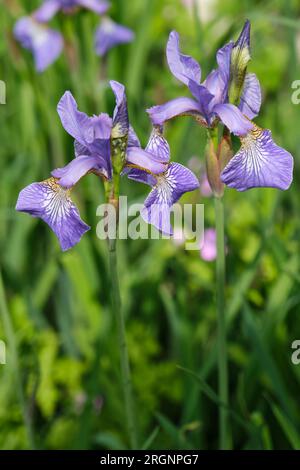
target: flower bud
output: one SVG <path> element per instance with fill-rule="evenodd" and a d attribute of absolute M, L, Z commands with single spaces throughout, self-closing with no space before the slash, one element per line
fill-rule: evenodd
<path fill-rule="evenodd" d="M 214 143 L 212 139 L 209 138 L 206 151 L 206 166 L 207 178 L 214 196 L 218 197 L 222 197 L 224 192 L 224 185 L 221 180 L 220 177 L 221 170 L 220 166 L 220 162 L 218 156 L 214 147 Z"/>
<path fill-rule="evenodd" d="M 251 59 L 250 52 L 250 22 L 247 20 L 240 35 L 238 39 L 235 43 L 231 52 L 230 73 L 229 101 L 231 103 L 237 105 L 239 102 L 243 87 L 248 63 Z"/>

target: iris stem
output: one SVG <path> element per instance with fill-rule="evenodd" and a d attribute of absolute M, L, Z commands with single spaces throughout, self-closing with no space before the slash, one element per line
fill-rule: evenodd
<path fill-rule="evenodd" d="M 228 405 L 228 379 L 227 358 L 226 335 L 225 302 L 225 250 L 224 227 L 224 207 L 222 198 L 215 197 L 215 221 L 217 242 L 216 275 L 216 296 L 217 310 L 218 332 L 218 378 L 219 398 L 222 403 Z M 219 406 L 219 433 L 220 449 L 229 449 L 228 418 L 228 412 L 225 406 Z"/>
<path fill-rule="evenodd" d="M 27 406 L 24 392 L 20 367 L 18 356 L 18 349 L 17 342 L 6 299 L 1 270 L 0 271 L 0 318 L 2 318 L 4 329 L 7 338 L 8 354 L 8 366 L 10 370 L 14 371 L 16 388 L 20 404 L 26 431 L 28 446 L 31 450 L 35 449 L 34 435 L 31 417 Z"/>
<path fill-rule="evenodd" d="M 128 353 L 126 338 L 125 323 L 121 302 L 117 263 L 116 239 L 109 239 L 109 259 L 111 283 L 112 306 L 117 322 L 120 357 L 121 370 L 123 391 L 124 395 L 127 424 L 132 450 L 137 448 L 137 439 L 135 419 L 133 395 L 132 392 L 131 376 Z"/>

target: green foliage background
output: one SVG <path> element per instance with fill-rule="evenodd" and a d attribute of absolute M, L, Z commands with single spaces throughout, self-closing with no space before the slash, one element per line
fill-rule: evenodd
<path fill-rule="evenodd" d="M 54 235 L 43 222 L 14 211 L 18 192 L 27 184 L 47 178 L 52 168 L 66 164 L 73 156 L 72 139 L 63 131 L 55 107 L 65 90 L 70 89 L 78 101 L 79 108 L 91 114 L 113 110 L 113 96 L 108 87 L 108 79 L 118 80 L 126 84 L 131 122 L 145 145 L 151 126 L 144 109 L 187 92 L 171 75 L 166 65 L 165 45 L 170 30 L 175 29 L 181 34 L 183 50 L 200 60 L 204 76 L 214 65 L 216 49 L 231 38 L 236 38 L 246 18 L 252 21 L 252 60 L 249 69 L 258 74 L 263 92 L 263 106 L 256 123 L 272 130 L 275 140 L 295 156 L 294 182 L 290 190 L 284 193 L 269 189 L 252 190 L 241 194 L 227 189 L 225 194 L 227 246 L 227 310 L 229 345 L 231 427 L 233 447 L 237 449 L 263 449 L 300 448 L 300 412 L 299 403 L 300 367 L 291 363 L 291 342 L 300 337 L 299 209 L 300 107 L 291 103 L 291 83 L 299 78 L 300 6 L 297 0 L 216 1 L 208 20 L 189 13 L 180 0 L 113 0 L 111 14 L 115 20 L 132 28 L 137 33 L 134 43 L 111 50 L 103 63 L 93 53 L 93 35 L 98 19 L 93 13 L 87 11 L 68 18 L 59 16 L 50 23 L 64 31 L 68 46 L 61 58 L 42 75 L 35 74 L 30 54 L 19 47 L 13 39 L 12 28 L 17 19 L 37 6 L 37 1 L 8 0 L 1 4 L 0 77 L 7 85 L 7 105 L 0 105 L 0 258 L 2 279 L 0 283 L 0 338 L 7 342 L 7 365 L 0 365 L 0 449 L 123 449 L 129 446 L 119 372 L 119 358 L 114 317 L 110 307 L 106 244 L 96 237 L 96 208 L 104 197 L 96 176 L 87 177 L 74 191 L 82 216 L 93 228 L 72 251 L 61 253 Z M 119 245 L 119 267 L 139 425 L 140 444 L 147 448 L 192 449 L 212 449 L 218 446 L 217 411 L 216 333 L 214 263 L 203 262 L 196 251 L 189 252 L 167 240 L 125 240 Z M 167 133 L 173 159 L 185 164 L 193 155 L 202 160 L 206 134 L 187 117 L 167 125 Z M 123 179 L 122 190 L 132 202 L 141 202 L 147 193 L 147 187 Z M 204 203 L 206 228 L 214 224 L 213 201 L 193 192 L 184 201 Z"/>

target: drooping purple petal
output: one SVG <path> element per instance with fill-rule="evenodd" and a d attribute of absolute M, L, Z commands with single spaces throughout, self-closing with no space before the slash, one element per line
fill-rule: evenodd
<path fill-rule="evenodd" d="M 111 80 L 110 85 L 115 96 L 116 100 L 116 104 L 113 115 L 113 121 L 111 134 L 112 138 L 120 138 L 128 135 L 129 129 L 129 122 L 126 96 L 125 89 L 124 85 L 116 81 Z"/>
<path fill-rule="evenodd" d="M 250 119 L 252 119 L 258 115 L 260 109 L 261 103 L 261 90 L 259 82 L 255 74 L 253 73 L 248 73 L 245 77 L 244 85 L 243 90 L 240 101 L 239 108 L 243 114 L 247 116 Z"/>
<path fill-rule="evenodd" d="M 167 141 L 164 137 L 162 133 L 163 131 L 162 126 L 154 126 L 151 133 L 149 140 L 145 149 L 148 152 L 154 155 L 160 159 L 164 162 L 168 162 L 170 158 L 170 149 L 169 145 Z"/>
<path fill-rule="evenodd" d="M 124 26 L 118 24 L 114 22 L 108 18 L 103 18 L 101 24 L 97 29 L 95 35 L 95 47 L 96 53 L 100 56 L 104 55 L 112 48 L 118 45 L 127 43 L 132 42 L 134 38 L 134 34 L 132 30 Z"/>
<path fill-rule="evenodd" d="M 110 5 L 109 1 L 103 0 L 76 0 L 77 4 L 83 7 L 93 11 L 99 15 L 103 15 L 108 9 Z"/>
<path fill-rule="evenodd" d="M 61 6 L 61 1 L 59 0 L 45 0 L 44 2 L 33 14 L 34 19 L 39 22 L 44 23 L 45 23 L 51 20 L 54 15 L 60 10 Z"/>
<path fill-rule="evenodd" d="M 80 241 L 82 235 L 91 228 L 81 220 L 79 212 L 77 208 L 70 198 L 70 190 L 65 190 L 56 182 L 55 178 L 51 178 L 42 182 L 30 184 L 20 192 L 16 206 L 16 210 L 28 213 L 34 217 L 38 217 L 45 221 L 57 236 L 62 250 L 66 251 Z"/>
<path fill-rule="evenodd" d="M 241 139 L 242 145 L 239 151 L 229 162 L 221 174 L 221 179 L 226 185 L 239 191 L 244 191 L 251 188 L 258 187 L 270 187 L 284 190 L 288 189 L 292 181 L 293 173 L 293 159 L 290 153 L 275 144 L 272 138 L 271 130 L 263 130 L 255 126 L 254 130 L 245 137 Z"/>
<path fill-rule="evenodd" d="M 90 171 L 94 171 L 107 177 L 108 177 L 108 172 L 107 163 L 104 157 L 98 156 L 93 155 L 93 156 L 82 155 L 69 162 L 65 167 L 54 169 L 51 173 L 55 178 L 59 178 L 58 184 L 65 188 L 70 188 L 76 184 L 80 179 Z"/>
<path fill-rule="evenodd" d="M 33 53 L 35 63 L 35 67 L 38 72 L 42 72 L 57 59 L 61 52 L 63 47 L 63 40 L 61 34 L 57 31 L 53 30 L 42 24 L 39 24 L 30 17 L 22 17 L 16 24 L 14 30 L 14 34 L 17 40 L 21 43 L 23 47 L 29 50 Z"/>
<path fill-rule="evenodd" d="M 219 117 L 223 123 L 230 131 L 236 135 L 241 136 L 245 136 L 254 126 L 252 122 L 245 117 L 243 115 L 239 109 L 235 106 L 231 104 L 220 104 L 215 106 L 213 110 Z"/>
<path fill-rule="evenodd" d="M 199 65 L 196 60 L 189 56 L 185 55 L 180 52 L 179 41 L 179 36 L 176 31 L 172 31 L 169 36 L 166 51 L 167 59 L 170 70 L 175 77 L 182 82 L 188 86 L 189 80 L 193 80 L 197 83 L 199 83 L 201 79 L 201 69 Z"/>
<path fill-rule="evenodd" d="M 63 126 L 66 131 L 76 140 L 82 145 L 87 146 L 87 143 L 92 141 L 94 134 L 94 130 L 91 124 L 91 119 L 85 113 L 78 111 L 77 103 L 71 93 L 72 92 L 66 91 L 60 100 L 57 107 L 57 111 L 60 117 Z"/>
<path fill-rule="evenodd" d="M 198 117 L 201 119 L 205 118 L 201 115 L 201 111 L 198 103 L 194 100 L 190 98 L 184 97 L 179 97 L 181 98 L 176 98 L 161 105 L 154 106 L 146 110 L 150 117 L 154 125 L 163 125 L 167 121 L 177 116 L 190 115 Z"/>
<path fill-rule="evenodd" d="M 145 201 L 141 214 L 142 218 L 148 223 L 152 224 L 161 232 L 171 235 L 173 232 L 170 221 L 170 211 L 173 204 L 177 202 L 182 195 L 188 191 L 192 191 L 199 187 L 199 181 L 191 171 L 182 165 L 177 163 L 171 163 L 165 173 L 156 176 L 156 183 L 152 190 Z"/>
<path fill-rule="evenodd" d="M 168 161 L 163 164 L 161 157 L 158 157 L 149 152 L 146 151 L 139 147 L 127 147 L 126 159 L 127 163 L 136 166 L 140 169 L 144 169 L 152 173 L 156 174 L 164 172 L 166 169 Z"/>

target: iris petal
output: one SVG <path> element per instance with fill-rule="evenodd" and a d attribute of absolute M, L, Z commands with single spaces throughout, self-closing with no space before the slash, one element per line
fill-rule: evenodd
<path fill-rule="evenodd" d="M 29 50 L 33 53 L 35 63 L 35 67 L 38 72 L 42 72 L 57 59 L 61 52 L 63 47 L 63 40 L 60 33 L 42 24 L 37 23 L 32 17 L 22 17 L 16 24 L 14 30 L 14 34 L 17 40 L 21 43 L 23 47 Z"/>
<path fill-rule="evenodd" d="M 165 122 L 175 117 L 180 116 L 187 115 L 191 115 L 197 118 L 204 120 L 204 118 L 201 114 L 201 111 L 198 103 L 194 100 L 190 98 L 184 97 L 180 97 L 167 102 L 161 105 L 154 106 L 146 110 L 154 125 L 161 125 Z"/>
<path fill-rule="evenodd" d="M 171 235 L 173 232 L 170 221 L 170 211 L 173 204 L 177 202 L 184 193 L 194 190 L 199 187 L 199 181 L 191 171 L 182 165 L 177 163 L 171 163 L 165 173 L 156 176 L 156 184 L 145 201 L 141 214 L 142 218 L 148 223 L 152 224 L 161 232 Z"/>
<path fill-rule="evenodd" d="M 154 186 L 156 182 L 155 176 L 154 176 L 148 172 L 135 168 L 125 168 L 123 172 L 128 178 L 133 180 L 139 182 L 152 186 Z"/>
<path fill-rule="evenodd" d="M 81 155 L 73 160 L 64 167 L 53 170 L 51 174 L 56 178 L 59 178 L 58 184 L 65 188 L 70 188 L 76 184 L 79 180 L 91 170 L 98 173 L 102 174 L 106 177 L 108 177 L 108 171 L 107 164 L 106 160 L 102 157 L 97 156 L 93 156 Z"/>
<path fill-rule="evenodd" d="M 95 38 L 95 47 L 96 53 L 100 56 L 105 55 L 111 48 L 116 46 L 116 45 L 128 43 L 132 42 L 134 38 L 134 34 L 132 30 L 122 25 L 118 24 L 114 22 L 108 18 L 104 18 L 96 31 Z"/>
<path fill-rule="evenodd" d="M 230 78 L 230 69 L 231 55 L 234 44 L 231 40 L 230 42 L 217 51 L 216 59 L 218 64 L 219 79 L 220 81 L 219 85 L 221 90 L 220 94 L 222 97 L 220 102 L 224 102 L 227 98 Z"/>
<path fill-rule="evenodd" d="M 52 18 L 58 11 L 61 7 L 60 2 L 60 0 L 45 0 L 43 4 L 34 12 L 33 17 L 39 22 L 45 22 L 45 23 L 51 20 Z"/>
<path fill-rule="evenodd" d="M 116 81 L 111 80 L 110 85 L 112 89 L 116 99 L 116 106 L 114 110 L 113 119 L 112 138 L 121 138 L 128 135 L 129 129 L 129 122 L 128 115 L 127 102 L 124 85 Z"/>
<path fill-rule="evenodd" d="M 188 86 L 189 79 L 199 83 L 201 78 L 201 70 L 199 65 L 196 60 L 189 56 L 185 55 L 180 52 L 179 43 L 179 36 L 176 31 L 172 31 L 169 36 L 166 51 L 167 59 L 170 70 L 175 77 L 182 82 Z"/>
<path fill-rule="evenodd" d="M 252 122 L 245 117 L 243 115 L 239 109 L 235 106 L 231 104 L 219 104 L 214 107 L 214 112 L 218 115 L 225 126 L 234 134 L 239 136 L 243 136 L 247 134 L 254 126 Z"/>
<path fill-rule="evenodd" d="M 168 162 L 170 158 L 170 149 L 169 145 L 167 141 L 164 137 L 162 133 L 163 131 L 161 127 L 162 126 L 154 126 L 151 133 L 148 143 L 145 150 L 151 153 L 160 159 L 164 162 Z"/>
<path fill-rule="evenodd" d="M 197 83 L 191 80 L 189 82 L 189 88 L 191 92 L 196 99 L 198 103 L 201 115 L 205 117 L 206 122 L 210 125 L 211 106 L 210 105 L 212 101 L 213 99 L 214 101 L 214 95 L 209 92 L 205 86 L 197 84 Z"/>
<path fill-rule="evenodd" d="M 128 164 L 134 165 L 140 168 L 148 171 L 155 174 L 161 173 L 165 171 L 168 162 L 163 163 L 161 158 L 156 156 L 151 153 L 146 151 L 139 147 L 131 147 L 127 149 L 126 159 Z"/>
<path fill-rule="evenodd" d="M 275 144 L 270 130 L 263 130 L 255 126 L 254 130 L 245 137 L 241 139 L 242 145 L 239 151 L 229 162 L 221 174 L 221 179 L 226 185 L 239 191 L 244 191 L 251 188 L 258 187 L 269 187 L 284 190 L 288 189 L 292 181 L 293 167 L 293 159 L 290 153 Z"/>
<path fill-rule="evenodd" d="M 242 93 L 240 101 L 239 108 L 243 114 L 244 114 L 250 119 L 252 119 L 258 115 L 261 105 L 261 90 L 259 82 L 255 74 L 254 73 L 246 74 Z"/>
<path fill-rule="evenodd" d="M 83 234 L 91 228 L 81 220 L 79 212 L 77 208 L 70 198 L 70 191 L 62 188 L 57 182 L 54 177 L 39 183 L 32 183 L 20 192 L 16 206 L 16 210 L 28 213 L 35 217 L 39 217 L 48 224 L 58 238 L 61 248 L 64 252 L 79 242 Z"/>
<path fill-rule="evenodd" d="M 91 126 L 91 119 L 85 113 L 78 111 L 77 103 L 71 93 L 72 92 L 66 91 L 60 100 L 57 106 L 57 110 L 64 128 L 70 135 L 82 145 L 86 146 L 89 141 L 92 141 L 94 134 L 93 126 Z"/>
<path fill-rule="evenodd" d="M 141 147 L 141 145 L 138 137 L 136 133 L 131 125 L 129 125 L 128 141 L 127 145 L 129 146 L 127 147 Z"/>

